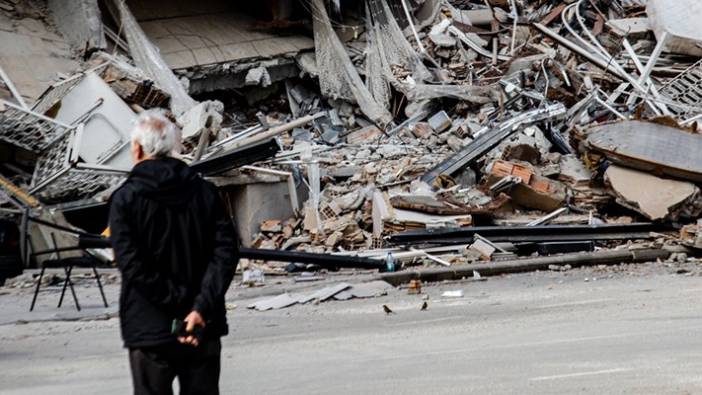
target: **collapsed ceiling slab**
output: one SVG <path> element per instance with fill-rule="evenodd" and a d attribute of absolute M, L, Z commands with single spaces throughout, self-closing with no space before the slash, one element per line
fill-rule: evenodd
<path fill-rule="evenodd" d="M 302 50 L 314 48 L 314 42 L 311 37 L 300 35 L 282 35 L 278 32 L 266 31 L 256 28 L 258 21 L 254 18 L 238 12 L 228 12 L 220 14 L 191 15 L 140 21 L 140 25 L 146 34 L 159 49 L 163 58 L 172 69 L 182 69 L 218 63 L 233 62 L 258 58 L 270 58 L 288 54 L 294 54 Z"/>
<path fill-rule="evenodd" d="M 69 43 L 64 38 L 52 31 L 50 27 L 39 19 L 28 18 L 4 20 L 4 17 L 0 16 L 0 65 L 8 75 L 27 102 L 31 102 L 35 99 L 48 87 L 54 82 L 58 73 L 69 74 L 78 68 L 79 64 L 73 57 Z"/>

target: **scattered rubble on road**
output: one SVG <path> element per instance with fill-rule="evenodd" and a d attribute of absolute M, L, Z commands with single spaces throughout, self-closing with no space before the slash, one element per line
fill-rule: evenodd
<path fill-rule="evenodd" d="M 0 68 L 1 214 L 14 219 L 51 212 L 51 220 L 98 234 L 104 229 L 107 197 L 129 172 L 129 121 L 144 109 L 161 108 L 182 128 L 182 159 L 217 184 L 237 224 L 247 259 L 240 264 L 246 286 L 264 285 L 271 275 L 299 275 L 302 282 L 321 269 L 397 270 L 383 278 L 411 280 L 410 269 L 452 272 L 487 275 L 519 266 L 543 269 L 580 265 L 585 257 L 616 262 L 669 258 L 666 246 L 685 244 L 693 255 L 702 245 L 699 227 L 702 137 L 698 122 L 702 117 L 702 38 L 695 27 L 702 11 L 696 1 L 648 0 L 486 0 L 367 0 L 329 7 L 321 0 L 281 1 L 292 6 L 281 16 L 213 0 L 197 16 L 182 5 L 156 0 L 82 0 L 70 14 L 50 0 L 0 0 Z M 317 300 L 374 296 L 381 287 L 375 282 L 319 290 L 315 295 L 284 294 L 248 307 L 264 311 Z M 38 226 L 28 232 L 32 243 L 50 245 L 49 234 Z M 219 15 L 206 25 L 201 14 Z M 168 28 L 167 16 L 179 29 Z"/>

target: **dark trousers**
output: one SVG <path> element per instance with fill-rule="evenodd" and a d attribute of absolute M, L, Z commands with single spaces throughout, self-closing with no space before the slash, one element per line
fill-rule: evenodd
<path fill-rule="evenodd" d="M 219 339 L 205 341 L 197 347 L 175 343 L 151 347 L 129 349 L 129 358 L 135 395 L 173 395 L 173 381 L 177 377 L 179 381 L 181 395 L 191 395 L 196 394 L 219 395 L 219 387 L 221 343 Z"/>

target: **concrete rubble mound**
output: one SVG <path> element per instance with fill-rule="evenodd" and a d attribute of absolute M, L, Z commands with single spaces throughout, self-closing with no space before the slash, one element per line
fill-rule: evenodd
<path fill-rule="evenodd" d="M 415 279 L 443 279 L 545 268 L 561 262 L 574 266 L 666 259 L 674 245 L 692 256 L 702 247 L 699 234 L 702 173 L 702 36 L 696 27 L 702 11 L 697 1 L 547 0 L 368 0 L 342 3 L 317 0 L 286 0 L 269 9 L 221 0 L 208 2 L 195 11 L 184 2 L 157 0 L 84 0 L 78 1 L 0 0 L 0 215 L 21 225 L 38 218 L 98 236 L 106 227 L 108 198 L 130 172 L 130 126 L 144 110 L 161 109 L 182 129 L 182 159 L 217 185 L 236 222 L 243 247 L 241 270 L 262 280 L 245 283 L 260 286 L 265 276 L 343 270 L 395 272 L 381 275 L 395 285 Z M 337 284 L 311 294 L 284 294 L 248 306 L 261 311 L 309 302 L 381 295 L 387 288 L 374 281 L 365 285 Z M 24 232 L 33 244 L 68 246 L 71 238 L 52 240 L 37 222 Z M 23 246 L 23 266 L 35 264 Z"/>

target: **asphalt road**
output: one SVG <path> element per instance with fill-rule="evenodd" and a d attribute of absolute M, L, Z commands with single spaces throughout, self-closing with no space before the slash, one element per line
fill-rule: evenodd
<path fill-rule="evenodd" d="M 430 309 L 419 311 L 423 298 L 398 289 L 381 298 L 297 306 L 272 312 L 256 312 L 244 309 L 247 303 L 236 289 L 230 293 L 237 307 L 230 311 L 233 332 L 224 340 L 222 394 L 554 394 L 702 394 L 702 318 L 700 300 L 702 285 L 698 272 L 683 274 L 659 264 L 654 266 L 623 267 L 616 274 L 609 270 L 583 270 L 515 275 L 481 282 L 445 283 L 424 288 Z M 131 392 L 126 355 L 120 344 L 117 319 L 71 322 L 53 321 L 0 324 L 0 390 L 1 394 L 125 394 Z M 441 298 L 442 291 L 463 289 L 464 298 Z M 397 314 L 386 316 L 381 305 L 389 305 Z M 16 295 L 0 295 L 1 302 Z"/>

